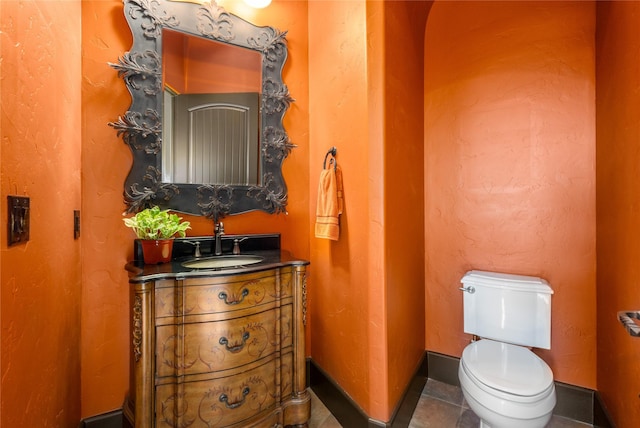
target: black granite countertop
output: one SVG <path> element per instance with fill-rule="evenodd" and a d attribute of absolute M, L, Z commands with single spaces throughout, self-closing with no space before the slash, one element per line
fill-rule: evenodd
<path fill-rule="evenodd" d="M 130 282 L 134 283 L 150 281 L 160 279 L 181 279 L 191 277 L 214 276 L 226 276 L 250 273 L 288 266 L 303 266 L 308 265 L 309 261 L 293 257 L 289 252 L 280 249 L 280 234 L 263 234 L 261 235 L 224 235 L 223 240 L 223 256 L 230 256 L 234 239 L 248 238 L 241 243 L 242 247 L 240 256 L 255 255 L 263 258 L 261 262 L 239 267 L 211 268 L 202 268 L 198 269 L 184 267 L 182 263 L 193 260 L 199 260 L 217 257 L 207 250 L 211 245 L 213 237 L 191 237 L 176 239 L 174 245 L 173 258 L 171 262 L 152 265 L 143 263 L 139 242 L 134 242 L 134 260 L 126 264 L 125 269 L 129 272 Z M 188 242 L 196 242 L 200 242 L 203 250 L 200 259 L 193 256 L 194 246 Z"/>

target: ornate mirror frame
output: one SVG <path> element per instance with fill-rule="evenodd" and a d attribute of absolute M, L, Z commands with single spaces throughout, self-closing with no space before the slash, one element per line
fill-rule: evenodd
<path fill-rule="evenodd" d="M 223 216 L 258 210 L 274 213 L 285 212 L 287 201 L 287 189 L 282 173 L 281 164 L 295 146 L 291 143 L 281 121 L 292 100 L 282 78 L 282 70 L 287 57 L 286 33 L 271 27 L 258 27 L 226 11 L 212 0 L 203 4 L 166 0 L 124 0 L 124 12 L 133 36 L 133 48 L 120 57 L 117 64 L 111 64 L 123 79 L 132 97 L 130 109 L 115 122 L 109 123 L 130 148 L 133 155 L 133 165 L 125 181 L 124 198 L 129 213 L 154 205 L 181 212 L 209 217 L 216 221 Z M 178 184 L 162 182 L 161 159 L 162 137 L 162 28 L 169 29 L 257 51 L 262 55 L 262 84 L 260 120 L 260 164 L 262 177 L 260 185 L 243 186 L 208 184 Z"/>

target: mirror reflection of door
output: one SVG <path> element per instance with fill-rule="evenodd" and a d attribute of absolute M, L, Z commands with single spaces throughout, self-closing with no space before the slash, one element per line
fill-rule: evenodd
<path fill-rule="evenodd" d="M 209 183 L 233 185 L 259 185 L 259 149 L 258 145 L 259 115 L 259 93 L 184 94 L 174 95 L 168 91 L 165 95 L 165 115 L 172 109 L 172 129 L 164 129 L 165 139 L 163 151 L 163 161 L 164 181 L 176 183 Z"/>
<path fill-rule="evenodd" d="M 162 159 L 162 174 L 164 183 L 234 185 L 260 185 L 261 178 L 260 143 L 260 93 L 262 89 L 262 55 L 258 51 L 163 28 L 162 53 L 164 98 L 163 103 Z"/>

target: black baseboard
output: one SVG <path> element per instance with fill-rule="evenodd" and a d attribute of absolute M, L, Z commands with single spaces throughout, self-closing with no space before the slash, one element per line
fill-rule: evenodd
<path fill-rule="evenodd" d="M 308 371 L 310 379 L 310 386 L 313 391 L 339 422 L 343 426 L 354 428 L 368 428 L 368 418 L 365 413 L 327 374 L 312 361 L 308 360 L 310 362 Z"/>
<path fill-rule="evenodd" d="M 458 370 L 459 358 L 427 351 L 420 363 L 398 406 L 393 413 L 391 421 L 387 422 L 378 421 L 369 417 L 337 384 L 334 380 L 311 360 L 307 359 L 307 376 L 306 383 L 343 426 L 351 428 L 407 428 L 428 378 L 459 387 Z M 589 424 L 599 428 L 615 428 L 597 391 L 562 383 L 556 381 L 557 404 L 553 414 Z M 128 428 L 120 408 L 114 411 L 84 419 L 80 424 L 80 428 Z"/>
<path fill-rule="evenodd" d="M 598 391 L 596 391 L 594 398 L 594 406 L 593 423 L 594 427 L 599 428 L 615 428 L 615 426 L 612 422 L 607 410 L 603 403 Z"/>
<path fill-rule="evenodd" d="M 342 426 L 352 428 L 407 428 L 427 380 L 427 360 L 425 355 L 421 360 L 411 380 L 389 422 L 384 422 L 368 417 L 364 411 L 317 365 L 312 360 L 308 360 L 308 372 L 310 376 L 310 385 L 313 391 L 334 416 Z"/>
<path fill-rule="evenodd" d="M 127 426 L 124 424 L 123 411 L 120 409 L 106 413 L 88 418 L 85 419 L 80 422 L 80 428 L 123 428 Z"/>
<path fill-rule="evenodd" d="M 314 392 L 342 425 L 355 428 L 371 428 L 376 427 L 399 428 L 407 427 L 428 377 L 454 386 L 459 386 L 458 373 L 459 358 L 427 351 L 420 367 L 416 373 L 391 421 L 387 423 L 371 420 L 356 403 L 352 401 L 340 387 L 312 361 L 309 363 L 310 385 Z M 557 404 L 553 414 L 593 425 L 598 428 L 615 428 L 610 419 L 597 391 L 562 383 L 556 381 Z"/>
<path fill-rule="evenodd" d="M 554 414 L 589 424 L 593 424 L 595 391 L 567 384 L 556 382 L 556 389 L 557 403 L 554 409 Z"/>
<path fill-rule="evenodd" d="M 419 365 L 412 379 L 392 417 L 390 424 L 391 428 L 408 428 L 413 414 L 426 384 L 428 377 L 428 362 L 425 354 L 421 360 Z"/>
<path fill-rule="evenodd" d="M 425 351 L 427 355 L 428 371 L 428 377 L 435 380 L 451 385 L 460 386 L 458 375 L 459 358 L 457 358 L 446 355 L 433 352 Z"/>

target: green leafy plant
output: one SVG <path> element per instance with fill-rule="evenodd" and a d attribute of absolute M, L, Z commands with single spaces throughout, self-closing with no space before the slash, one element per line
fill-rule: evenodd
<path fill-rule="evenodd" d="M 180 221 L 183 219 L 175 214 L 169 213 L 169 210 L 162 210 L 157 206 L 145 209 L 139 212 L 132 217 L 123 219 L 126 226 L 132 228 L 139 239 L 154 240 L 170 239 L 177 235 L 183 238 L 186 234 L 186 230 L 190 229 L 190 222 L 186 221 Z"/>

